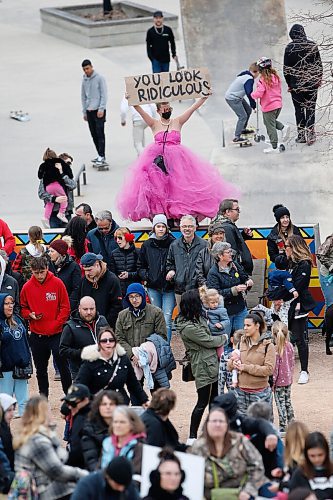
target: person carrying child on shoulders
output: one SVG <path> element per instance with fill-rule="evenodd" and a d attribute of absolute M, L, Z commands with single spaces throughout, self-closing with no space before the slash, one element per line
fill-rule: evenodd
<path fill-rule="evenodd" d="M 238 118 L 235 131 L 235 136 L 233 140 L 234 143 L 243 142 L 245 141 L 240 136 L 251 132 L 246 128 L 252 111 L 256 109 L 256 102 L 251 96 L 252 90 L 253 92 L 254 79 L 259 76 L 259 68 L 256 63 L 252 63 L 249 68 L 250 69 L 240 72 L 230 85 L 225 94 L 225 99 L 227 103 L 236 114 Z M 245 96 L 247 96 L 249 103 L 245 100 Z"/>
<path fill-rule="evenodd" d="M 282 103 L 281 80 L 277 72 L 272 66 L 272 60 L 266 57 L 262 57 L 257 62 L 258 68 L 259 66 L 260 77 L 255 91 L 250 94 L 253 99 L 260 99 L 260 104 L 263 115 L 263 120 L 271 143 L 270 147 L 263 150 L 264 153 L 278 153 L 281 151 L 278 147 L 278 137 L 277 130 L 283 131 L 281 139 L 284 143 L 289 136 L 290 127 L 277 120 L 282 108 Z"/>

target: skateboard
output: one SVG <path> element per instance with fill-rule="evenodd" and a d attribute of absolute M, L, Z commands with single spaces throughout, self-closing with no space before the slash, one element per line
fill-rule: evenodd
<path fill-rule="evenodd" d="M 241 138 L 244 140 L 241 142 L 233 142 L 230 144 L 234 145 L 238 145 L 242 148 L 243 147 L 249 147 L 253 145 L 250 139 L 245 139 Z"/>
<path fill-rule="evenodd" d="M 248 127 L 248 129 L 246 129 L 250 132 L 246 134 L 241 134 L 240 138 L 242 139 L 242 142 L 235 142 L 237 143 L 232 142 L 232 144 L 237 144 L 241 147 L 249 147 L 253 145 L 252 140 L 254 139 L 255 141 L 255 129 L 252 127 Z"/>
<path fill-rule="evenodd" d="M 94 168 L 98 171 L 108 171 L 109 169 L 109 164 L 106 162 L 102 163 L 104 164 L 98 164 L 98 165 L 94 163 L 92 163 L 93 168 Z"/>
<path fill-rule="evenodd" d="M 10 118 L 14 119 L 18 121 L 24 122 L 32 120 L 31 119 L 29 113 L 25 113 L 21 110 L 19 111 L 11 111 L 10 114 Z"/>

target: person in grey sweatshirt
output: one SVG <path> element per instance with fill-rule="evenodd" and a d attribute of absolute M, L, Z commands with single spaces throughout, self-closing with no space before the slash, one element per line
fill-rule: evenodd
<path fill-rule="evenodd" d="M 91 61 L 86 58 L 82 63 L 82 68 L 84 73 L 81 88 L 81 96 L 83 117 L 88 123 L 90 132 L 98 154 L 98 157 L 91 161 L 97 165 L 103 165 L 105 162 L 105 140 L 104 125 L 106 117 L 107 89 L 105 78 L 94 71 Z"/>
<path fill-rule="evenodd" d="M 252 110 L 256 110 L 256 103 L 251 96 L 253 89 L 254 79 L 259 76 L 259 69 L 255 62 L 249 66 L 249 70 L 242 71 L 230 85 L 226 92 L 225 97 L 227 103 L 236 114 L 238 118 L 235 131 L 235 136 L 233 140 L 235 143 L 244 141 L 241 137 L 242 133 L 246 133 L 246 129 Z M 245 100 L 245 96 L 247 96 L 249 103 Z"/>

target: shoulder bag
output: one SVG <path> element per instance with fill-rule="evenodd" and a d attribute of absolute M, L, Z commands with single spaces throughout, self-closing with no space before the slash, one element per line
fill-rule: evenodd
<path fill-rule="evenodd" d="M 212 469 L 214 484 L 214 488 L 210 490 L 211 496 L 211 500 L 238 500 L 241 491 L 242 485 L 246 482 L 242 479 L 240 487 L 234 488 L 224 488 L 219 486 L 218 474 L 217 469 L 216 463 L 212 460 Z"/>
<path fill-rule="evenodd" d="M 168 175 L 167 167 L 166 167 L 164 159 L 164 152 L 167 134 L 168 134 L 169 125 L 168 125 L 166 130 L 163 135 L 163 145 L 162 154 L 161 154 L 154 158 L 153 163 L 166 175 Z"/>
<path fill-rule="evenodd" d="M 26 367 L 22 368 L 18 367 L 15 366 L 13 371 L 12 378 L 15 379 L 30 379 L 33 373 L 33 367 L 31 359 L 29 363 Z"/>

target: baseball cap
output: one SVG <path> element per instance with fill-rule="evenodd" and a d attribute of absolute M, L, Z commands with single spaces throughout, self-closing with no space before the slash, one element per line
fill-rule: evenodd
<path fill-rule="evenodd" d="M 157 17 L 163 17 L 163 15 L 162 11 L 158 10 L 154 12 L 153 16 L 154 18 Z"/>
<path fill-rule="evenodd" d="M 103 256 L 101 254 L 97 254 L 90 252 L 88 252 L 81 257 L 81 265 L 84 267 L 89 267 L 95 264 L 96 261 L 101 261 L 103 260 Z"/>
<path fill-rule="evenodd" d="M 69 388 L 66 396 L 60 400 L 65 401 L 69 403 L 77 402 L 81 401 L 87 397 L 90 398 L 91 396 L 90 392 L 87 386 L 83 384 L 72 384 Z"/>

